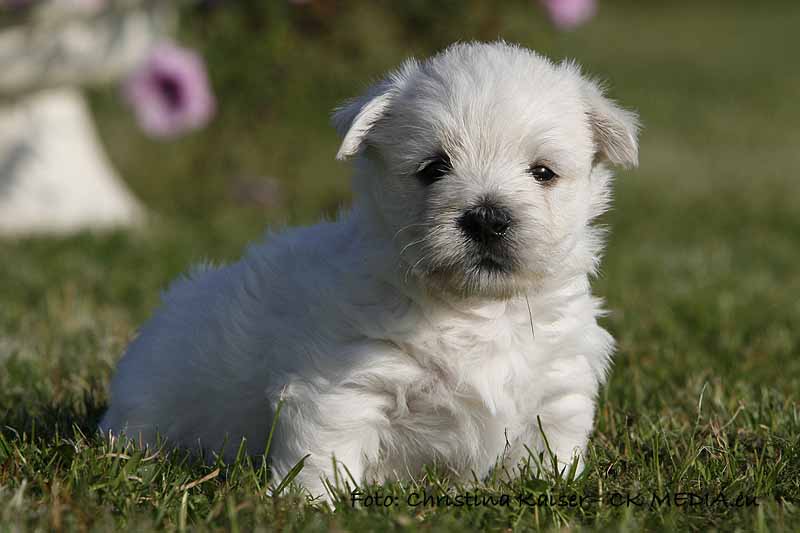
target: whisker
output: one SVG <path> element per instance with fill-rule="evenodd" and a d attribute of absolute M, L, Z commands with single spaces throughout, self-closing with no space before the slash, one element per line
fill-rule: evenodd
<path fill-rule="evenodd" d="M 427 258 L 427 254 L 423 254 L 419 259 L 419 260 L 412 265 L 412 266 L 407 269 L 404 279 L 404 283 L 407 283 L 408 279 L 408 275 L 424 260 Z"/>
<path fill-rule="evenodd" d="M 533 339 L 535 340 L 535 336 L 533 322 L 532 313 L 528 297 L 528 295 L 526 292 L 525 297 L 525 298 L 529 315 L 530 322 L 530 326 Z"/>
<path fill-rule="evenodd" d="M 428 224 L 426 223 L 411 223 L 401 228 L 396 232 L 392 238 L 393 242 L 402 232 L 412 228 L 414 227 L 423 226 L 428 226 Z"/>
<path fill-rule="evenodd" d="M 409 243 L 403 247 L 399 254 L 401 257 L 405 251 L 410 247 L 414 245 L 422 243 L 425 239 L 425 237 L 422 238 L 416 241 Z"/>

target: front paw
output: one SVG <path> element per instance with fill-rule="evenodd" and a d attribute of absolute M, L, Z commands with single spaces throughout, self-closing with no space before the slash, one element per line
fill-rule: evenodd
<path fill-rule="evenodd" d="M 571 449 L 553 450 L 554 457 L 550 464 L 554 465 L 558 475 L 565 479 L 575 479 L 582 475 L 585 467 L 584 454 L 584 446 L 575 446 Z"/>

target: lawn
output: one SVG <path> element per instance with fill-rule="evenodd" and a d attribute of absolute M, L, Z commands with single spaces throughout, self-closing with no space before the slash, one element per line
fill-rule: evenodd
<path fill-rule="evenodd" d="M 140 231 L 50 239 L 0 240 L 0 530 L 148 530 L 155 529 L 329 531 L 428 529 L 432 531 L 513 530 L 708 530 L 775 531 L 800 529 L 800 185 L 800 71 L 797 60 L 800 2 L 691 2 L 603 1 L 597 18 L 573 33 L 555 33 L 532 2 L 442 1 L 437 9 L 419 0 L 404 3 L 320 0 L 304 6 L 280 2 L 238 2 L 209 11 L 190 9 L 183 15 L 182 38 L 203 50 L 219 102 L 219 114 L 209 129 L 172 143 L 157 143 L 140 134 L 113 87 L 89 93 L 102 137 L 116 166 L 151 211 L 152 223 Z M 232 261 L 268 227 L 309 223 L 348 203 L 348 166 L 334 161 L 338 140 L 327 122 L 330 109 L 407 56 L 428 54 L 455 40 L 499 38 L 526 44 L 556 58 L 575 57 L 590 72 L 609 80 L 613 97 L 642 114 L 641 167 L 618 174 L 614 209 L 601 220 L 611 231 L 602 271 L 593 285 L 612 311 L 603 323 L 620 342 L 613 371 L 602 391 L 585 476 L 565 480 L 528 473 L 511 484 L 495 478 L 456 488 L 435 472 L 413 484 L 363 488 L 364 496 L 380 491 L 384 505 L 352 505 L 348 494 L 334 510 L 306 502 L 293 487 L 281 487 L 260 464 L 243 457 L 235 464 L 197 464 L 180 455 L 112 446 L 95 434 L 114 364 L 171 279 L 199 260 Z M 422 495 L 477 496 L 480 505 L 419 504 Z"/>

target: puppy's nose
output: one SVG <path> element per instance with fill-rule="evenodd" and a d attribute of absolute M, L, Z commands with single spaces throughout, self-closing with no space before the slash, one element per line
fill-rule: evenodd
<path fill-rule="evenodd" d="M 458 224 L 461 229 L 470 239 L 483 243 L 490 243 L 498 240 L 504 236 L 510 226 L 512 221 L 510 213 L 507 209 L 499 207 L 495 207 L 487 205 L 480 205 L 466 211 L 458 220 Z"/>

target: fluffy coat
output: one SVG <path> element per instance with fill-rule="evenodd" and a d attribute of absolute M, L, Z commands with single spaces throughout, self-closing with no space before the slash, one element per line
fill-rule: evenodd
<path fill-rule="evenodd" d="M 343 138 L 339 158 L 356 157 L 353 208 L 332 222 L 288 230 L 251 247 L 239 262 L 219 268 L 201 267 L 168 288 L 161 307 L 129 347 L 112 382 L 110 407 L 100 429 L 155 443 L 157 433 L 176 446 L 235 454 L 242 437 L 250 454 L 262 454 L 279 400 L 283 405 L 270 453 L 274 471 L 280 479 L 306 454 L 311 454 L 296 480 L 315 495 L 324 493 L 323 478 L 334 478 L 334 464 L 344 464 L 356 480 L 410 479 L 434 463 L 462 478 L 486 475 L 499 460 L 513 468 L 531 450 L 545 449 L 538 422 L 562 465 L 580 458 L 592 428 L 596 395 L 609 367 L 614 341 L 596 322 L 602 303 L 591 295 L 589 279 L 597 268 L 602 239 L 590 222 L 607 208 L 611 175 L 606 162 L 633 166 L 637 160 L 637 117 L 613 104 L 573 63 L 555 64 L 529 50 L 503 43 L 456 44 L 424 62 L 410 61 L 336 112 L 333 123 Z M 466 237 L 457 220 L 471 206 L 501 204 L 513 220 L 499 247 L 490 252 Z M 431 184 L 416 179 L 427 160 L 446 152 L 448 173 Z M 531 165 L 546 165 L 559 177 L 541 184 L 530 176 Z"/>

